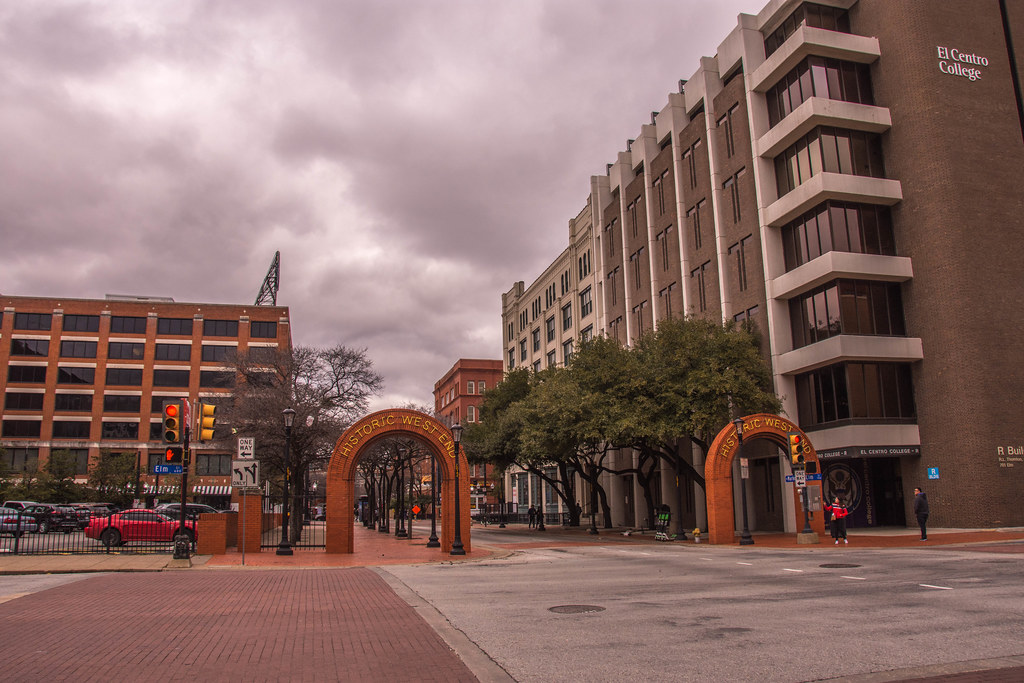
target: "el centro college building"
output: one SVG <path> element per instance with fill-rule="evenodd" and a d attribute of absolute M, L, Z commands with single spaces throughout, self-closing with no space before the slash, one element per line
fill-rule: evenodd
<path fill-rule="evenodd" d="M 1024 249 L 1024 127 L 1018 46 L 1024 43 L 1024 3 L 999 0 L 774 0 L 755 14 L 743 14 L 712 56 L 693 65 L 665 66 L 668 79 L 691 72 L 591 184 L 584 208 L 568 222 L 569 245 L 531 285 L 518 282 L 503 296 L 504 369 L 564 364 L 579 339 L 602 333 L 629 345 L 669 316 L 689 315 L 751 323 L 758 328 L 785 416 L 805 430 L 821 458 L 824 492 L 848 500 L 856 527 L 913 524 L 913 487 L 927 490 L 933 526 L 965 527 L 1024 526 L 1024 370 L 1024 313 L 1022 309 Z M 768 442 L 749 444 L 748 517 L 752 530 L 793 530 L 792 497 L 782 452 Z M 663 467 L 655 484 L 656 503 L 669 505 L 687 527 L 704 526 L 702 490 Z M 615 525 L 645 526 L 646 507 L 635 476 L 606 474 Z M 520 501 L 536 498 L 532 478 L 521 472 L 508 475 Z M 704 471 L 703 454 L 680 443 L 699 471 Z M 613 468 L 629 469 L 633 455 L 622 452 Z"/>

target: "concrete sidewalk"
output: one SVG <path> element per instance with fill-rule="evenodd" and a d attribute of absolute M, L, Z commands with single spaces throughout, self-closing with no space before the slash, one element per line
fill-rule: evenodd
<path fill-rule="evenodd" d="M 427 530 L 416 528 L 413 540 L 401 539 L 356 525 L 355 552 L 351 554 L 328 554 L 321 549 L 295 549 L 293 556 L 278 556 L 273 548 L 243 556 L 237 552 L 211 556 L 193 556 L 190 562 L 174 561 L 169 554 L 142 554 L 120 553 L 85 555 L 0 555 L 0 574 L 27 574 L 101 572 L 140 572 L 185 569 L 273 569 L 365 567 L 390 565 L 476 561 L 523 549 L 573 545 L 656 544 L 653 533 L 624 530 L 601 530 L 598 535 L 590 535 L 586 528 L 549 527 L 542 532 L 515 526 L 502 531 L 492 526 L 487 529 L 488 543 L 473 542 L 473 550 L 460 558 L 427 546 Z M 902 528 L 850 529 L 849 543 L 836 546 L 827 535 L 814 545 L 797 545 L 795 533 L 753 534 L 754 545 L 745 548 L 819 550 L 832 553 L 847 548 L 971 548 L 995 552 L 1024 552 L 1024 528 L 963 530 L 957 529 L 934 529 L 929 531 L 929 541 L 921 542 L 916 530 Z M 708 546 L 690 540 L 668 542 L 680 546 Z M 710 547 L 721 548 L 739 547 L 738 543 Z"/>

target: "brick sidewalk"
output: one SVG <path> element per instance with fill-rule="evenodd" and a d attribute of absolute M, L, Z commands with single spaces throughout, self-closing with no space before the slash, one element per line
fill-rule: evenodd
<path fill-rule="evenodd" d="M 295 571 L 218 571 L 141 573 L 103 575 L 29 595 L 1 604 L 0 660 L 3 664 L 3 679 L 22 681 L 285 681 L 368 680 L 476 681 L 469 669 L 432 628 L 371 569 L 354 568 Z"/>

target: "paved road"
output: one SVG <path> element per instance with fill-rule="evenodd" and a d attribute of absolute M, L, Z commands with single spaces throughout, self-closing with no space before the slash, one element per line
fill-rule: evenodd
<path fill-rule="evenodd" d="M 524 550 L 509 558 L 474 564 L 386 568 L 468 635 L 517 681 L 612 681 L 645 677 L 684 681 L 758 680 L 807 681 L 910 668 L 897 678 L 960 671 L 962 662 L 1024 655 L 1024 592 L 1020 573 L 1021 556 L 943 550 L 749 551 L 733 547 L 649 546 L 584 546 Z M 593 606 L 596 611 L 552 607 Z M 1024 657 L 1009 662 L 1024 667 Z M 1005 661 L 979 667 L 1007 666 Z"/>

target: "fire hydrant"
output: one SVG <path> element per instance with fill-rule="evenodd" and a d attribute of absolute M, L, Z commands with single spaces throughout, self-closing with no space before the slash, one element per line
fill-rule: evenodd
<path fill-rule="evenodd" d="M 700 528 L 696 528 L 693 530 L 694 542 L 696 543 L 700 543 L 700 536 L 701 532 Z"/>

